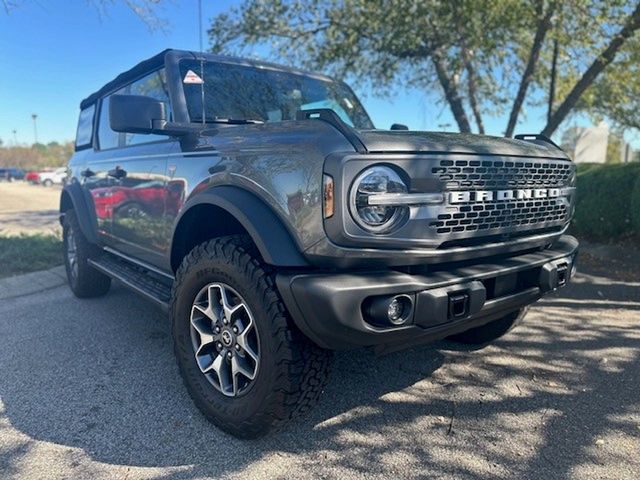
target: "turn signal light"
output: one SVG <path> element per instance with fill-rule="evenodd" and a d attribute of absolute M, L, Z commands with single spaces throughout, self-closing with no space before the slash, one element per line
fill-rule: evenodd
<path fill-rule="evenodd" d="M 323 206 L 324 218 L 331 218 L 334 214 L 334 183 L 333 178 L 329 175 L 323 174 Z"/>

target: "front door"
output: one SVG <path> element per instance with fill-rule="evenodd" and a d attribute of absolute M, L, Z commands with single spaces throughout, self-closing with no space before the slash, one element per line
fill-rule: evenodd
<path fill-rule="evenodd" d="M 124 156 L 117 159 L 111 191 L 112 219 L 111 234 L 115 249 L 125 254 L 133 256 L 153 265 L 162 265 L 167 246 L 167 238 L 165 215 L 165 207 L 167 192 L 167 180 L 166 173 L 168 156 L 177 148 L 177 144 L 170 140 L 157 143 L 133 146 L 123 149 Z"/>

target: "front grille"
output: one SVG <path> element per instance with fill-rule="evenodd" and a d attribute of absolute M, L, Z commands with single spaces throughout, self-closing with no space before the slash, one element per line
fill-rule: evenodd
<path fill-rule="evenodd" d="M 461 203 L 449 204 L 435 216 L 429 225 L 438 235 L 451 235 L 455 238 L 489 236 L 524 231 L 534 232 L 556 228 L 561 230 L 571 218 L 571 199 L 565 196 L 554 198 L 530 198 L 483 201 L 472 201 Z M 442 182 L 442 186 L 445 191 L 486 191 L 563 188 L 573 185 L 575 170 L 574 164 L 565 160 L 494 159 L 471 160 L 441 160 L 431 168 L 431 173 Z"/>
<path fill-rule="evenodd" d="M 517 160 L 440 160 L 439 165 L 432 168 L 432 172 L 443 184 L 447 190 L 456 189 L 497 189 L 520 188 L 533 188 L 537 186 L 553 187 L 569 185 L 574 172 L 574 166 L 571 162 L 554 160 L 534 161 L 524 159 Z"/>
<path fill-rule="evenodd" d="M 509 229 L 516 227 L 530 227 L 534 229 L 543 228 L 549 225 L 558 223 L 563 224 L 569 220 L 569 207 L 566 200 L 562 198 L 554 198 L 550 199 L 525 200 L 502 202 L 490 202 L 479 204 L 460 204 L 458 213 L 449 213 L 437 215 L 437 221 L 431 222 L 430 226 L 435 227 L 438 234 L 461 232 L 487 231 Z"/>

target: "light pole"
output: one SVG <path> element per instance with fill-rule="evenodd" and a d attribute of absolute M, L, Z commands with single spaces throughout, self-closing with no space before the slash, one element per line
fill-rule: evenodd
<path fill-rule="evenodd" d="M 14 145 L 18 146 L 17 145 L 17 130 L 15 129 L 12 130 L 13 135 L 13 139 Z"/>
<path fill-rule="evenodd" d="M 33 120 L 34 128 L 34 143 L 36 144 L 38 143 L 37 126 L 37 113 L 36 115 L 35 113 L 31 115 Z"/>

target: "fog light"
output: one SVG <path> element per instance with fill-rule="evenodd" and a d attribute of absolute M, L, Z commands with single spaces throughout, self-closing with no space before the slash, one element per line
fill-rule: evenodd
<path fill-rule="evenodd" d="M 404 294 L 399 295 L 375 297 L 370 299 L 366 302 L 364 311 L 368 322 L 382 326 L 388 326 L 389 324 L 397 326 L 407 324 L 410 320 L 413 312 L 413 300 L 411 296 Z"/>

